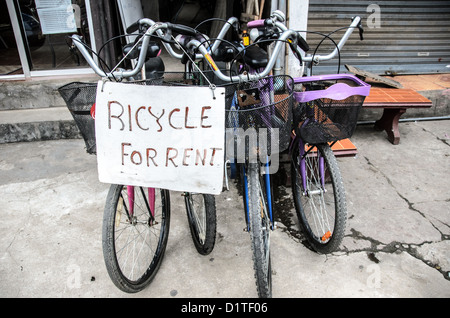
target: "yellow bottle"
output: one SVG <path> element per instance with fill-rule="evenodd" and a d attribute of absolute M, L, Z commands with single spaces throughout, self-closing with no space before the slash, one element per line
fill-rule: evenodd
<path fill-rule="evenodd" d="M 250 38 L 248 32 L 247 34 L 247 30 L 243 30 L 242 38 L 243 44 L 244 46 L 248 46 L 250 43 Z"/>

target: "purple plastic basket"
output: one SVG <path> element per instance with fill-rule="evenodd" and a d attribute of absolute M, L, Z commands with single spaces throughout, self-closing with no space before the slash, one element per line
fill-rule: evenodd
<path fill-rule="evenodd" d="M 294 80 L 294 84 L 305 84 L 314 82 L 337 81 L 347 80 L 347 83 L 339 82 L 323 90 L 318 90 L 299 92 L 294 93 L 296 100 L 301 103 L 308 102 L 317 99 L 324 98 L 328 98 L 336 100 L 342 100 L 354 95 L 368 96 L 370 91 L 370 85 L 364 82 L 355 76 L 348 74 L 331 74 L 333 75 L 312 76 L 308 77 L 296 78 Z M 350 86 L 348 81 L 352 81 L 356 86 Z"/>
<path fill-rule="evenodd" d="M 294 79 L 294 98 L 299 104 L 300 109 L 294 121 L 297 131 L 305 142 L 312 144 L 331 142 L 351 137 L 355 129 L 359 113 L 365 98 L 370 93 L 370 85 L 364 82 L 355 76 L 348 74 L 334 74 L 330 75 L 314 76 Z"/>

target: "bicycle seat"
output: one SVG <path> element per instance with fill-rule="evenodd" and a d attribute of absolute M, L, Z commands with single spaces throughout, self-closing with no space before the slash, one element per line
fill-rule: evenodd
<path fill-rule="evenodd" d="M 147 51 L 146 59 L 157 57 L 160 51 L 160 47 L 158 43 L 151 41 L 150 40 Z M 142 45 L 140 42 L 137 47 L 129 54 L 127 58 L 130 59 L 135 59 L 139 57 L 140 52 Z M 128 54 L 133 47 L 135 43 L 129 43 L 123 47 L 123 53 L 124 55 Z"/>
<path fill-rule="evenodd" d="M 231 62 L 239 51 L 240 51 L 240 47 L 238 42 L 231 43 L 221 42 L 219 45 L 218 49 L 214 52 L 212 54 L 213 59 L 218 62 Z"/>
<path fill-rule="evenodd" d="M 150 58 L 145 64 L 146 74 L 146 78 L 149 79 L 154 79 L 161 78 L 164 74 L 165 70 L 165 66 L 163 60 L 158 56 L 159 57 Z"/>
<path fill-rule="evenodd" d="M 258 46 L 252 45 L 253 46 L 246 47 L 242 53 L 241 52 L 244 62 L 249 65 L 253 68 L 265 68 L 268 62 L 268 56 L 267 52 Z"/>

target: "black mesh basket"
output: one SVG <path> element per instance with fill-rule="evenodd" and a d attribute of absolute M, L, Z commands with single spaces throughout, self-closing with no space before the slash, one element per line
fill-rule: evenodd
<path fill-rule="evenodd" d="M 190 73 L 174 72 L 167 72 L 157 81 L 152 82 L 151 85 L 169 85 L 208 86 L 211 82 L 218 86 L 225 88 L 225 103 L 226 107 L 225 122 L 225 127 L 235 132 L 236 148 L 246 145 L 246 157 L 248 157 L 248 142 L 252 137 L 252 132 L 256 132 L 255 145 L 260 151 L 263 146 L 269 155 L 284 151 L 288 148 L 290 140 L 292 124 L 293 90 L 294 86 L 293 79 L 288 75 L 271 76 L 257 80 L 238 83 L 230 83 L 215 79 L 213 71 L 202 71 L 202 75 L 197 70 Z M 260 140 L 260 136 L 265 138 Z"/>
<path fill-rule="evenodd" d="M 96 154 L 95 122 L 90 113 L 91 108 L 96 101 L 97 83 L 72 82 L 57 89 L 65 102 L 74 119 L 77 126 L 78 127 L 86 145 L 86 151 L 91 154 Z M 163 78 L 155 78 L 157 79 L 152 79 L 130 82 L 123 82 L 125 83 L 147 85 L 163 85 Z M 182 81 L 178 75 L 177 80 Z"/>
<path fill-rule="evenodd" d="M 97 85 L 96 83 L 92 83 L 72 82 L 57 89 L 64 100 L 76 123 L 85 142 L 87 152 L 94 155 L 96 152 L 95 127 L 94 119 L 91 117 L 90 112 L 92 106 L 95 102 Z"/>
<path fill-rule="evenodd" d="M 296 99 L 300 101 L 299 106 L 299 112 L 295 112 L 296 116 L 295 121 L 296 130 L 306 143 L 315 144 L 337 141 L 351 137 L 355 129 L 357 122 L 359 113 L 364 101 L 370 90 L 370 86 L 357 78 L 347 74 L 337 75 L 333 75 L 323 76 L 317 81 L 306 78 L 301 79 L 301 83 L 296 79 L 295 93 Z"/>
<path fill-rule="evenodd" d="M 293 90 L 293 79 L 286 75 L 280 75 L 278 76 L 271 76 L 258 80 L 241 83 L 230 84 L 226 85 L 226 120 L 225 125 L 227 129 L 234 129 L 237 138 L 249 136 L 249 131 L 256 131 L 257 139 L 257 146 L 261 153 L 261 147 L 266 147 L 268 155 L 284 151 L 288 147 L 290 140 L 292 124 Z M 259 140 L 259 135 L 265 139 Z M 238 142 L 245 142 L 245 140 L 238 140 Z"/>

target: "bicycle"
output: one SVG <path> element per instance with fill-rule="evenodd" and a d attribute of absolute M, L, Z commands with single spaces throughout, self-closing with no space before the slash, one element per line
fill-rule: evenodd
<path fill-rule="evenodd" d="M 344 237 L 347 215 L 345 192 L 343 181 L 336 158 L 331 148 L 337 141 L 351 137 L 356 126 L 358 115 L 364 101 L 365 97 L 369 95 L 370 86 L 353 75 L 344 74 L 337 74 L 321 76 L 311 76 L 312 65 L 321 61 L 330 60 L 339 55 L 338 73 L 340 65 L 340 51 L 355 28 L 359 28 L 360 40 L 364 40 L 360 17 L 355 17 L 337 45 L 329 36 L 335 31 L 323 37 L 332 40 L 336 47 L 332 53 L 324 56 L 314 54 L 304 57 L 304 61 L 310 63 L 306 67 L 306 77 L 294 79 L 295 85 L 299 87 L 294 95 L 299 105 L 294 124 L 294 130 L 290 147 L 291 167 L 291 178 L 294 203 L 301 228 L 312 249 L 319 253 L 326 254 L 336 251 Z"/>
<path fill-rule="evenodd" d="M 370 86 L 351 75 L 341 74 L 312 77 L 312 66 L 322 61 L 330 60 L 339 54 L 338 74 L 340 66 L 340 51 L 355 28 L 359 29 L 360 39 L 363 40 L 363 31 L 360 17 L 355 17 L 338 44 L 329 36 L 337 31 L 346 28 L 341 28 L 328 34 L 323 34 L 323 39 L 313 53 L 302 57 L 296 53 L 297 58 L 308 63 L 305 67 L 305 77 L 294 78 L 295 88 L 295 99 L 299 106 L 294 111 L 293 131 L 289 148 L 289 152 L 291 160 L 291 180 L 294 203 L 300 226 L 312 248 L 318 253 L 330 253 L 336 250 L 340 244 L 344 235 L 347 213 L 344 188 L 342 178 L 336 158 L 331 148 L 336 141 L 348 138 L 353 134 L 359 112 L 365 97 L 369 94 Z M 255 28 L 260 39 L 269 39 L 274 37 L 283 27 L 267 29 L 267 20 L 258 20 L 249 23 L 249 27 Z M 318 48 L 325 39 L 331 40 L 336 47 L 333 52 L 325 56 L 316 54 Z"/>
<path fill-rule="evenodd" d="M 138 292 L 147 286 L 155 276 L 161 264 L 167 243 L 170 225 L 170 195 L 168 190 L 117 184 L 112 184 L 107 195 L 103 218 L 102 233 L 102 245 L 105 264 L 109 275 L 114 284 L 121 290 L 130 293 Z M 96 154 L 95 129 L 94 121 L 95 113 L 95 99 L 97 88 L 97 84 L 73 82 L 60 87 L 59 91 L 72 114 L 81 132 L 86 144 L 86 151 L 91 154 Z M 153 50 L 147 58 L 155 58 L 157 53 Z"/>
<path fill-rule="evenodd" d="M 279 52 L 281 43 L 292 43 L 295 50 L 299 40 L 305 50 L 307 45 L 295 34 L 285 28 L 285 32 L 270 59 L 264 49 L 255 45 L 243 47 L 229 42 L 223 45 L 222 51 L 236 53 L 226 56 L 216 56 L 218 60 L 234 63 L 239 62 L 239 73 L 244 82 L 233 86 L 231 90 L 227 91 L 227 103 L 226 127 L 231 138 L 227 138 L 227 145 L 232 144 L 229 159 L 232 178 L 236 177 L 238 171 L 241 178 L 243 192 L 246 229 L 250 234 L 254 269 L 258 295 L 262 297 L 272 297 L 272 275 L 270 251 L 270 232 L 275 229 L 270 171 L 274 161 L 268 160 L 288 147 L 292 117 L 293 82 L 291 77 L 285 75 L 269 76 L 260 74 L 273 68 L 274 60 Z M 284 22 L 284 16 L 280 11 L 276 11 L 266 21 L 266 25 L 273 25 Z M 254 138 L 254 143 L 247 145 L 245 141 L 246 137 Z M 254 136 L 249 136 L 241 131 L 252 131 Z M 261 136 L 260 131 L 268 133 Z M 218 76 L 222 82 L 225 78 Z"/>
<path fill-rule="evenodd" d="M 345 197 L 345 192 L 338 164 L 331 148 L 336 141 L 350 137 L 353 133 L 359 112 L 365 97 L 369 94 L 370 86 L 351 75 L 333 75 L 313 77 L 311 75 L 313 65 L 323 61 L 333 59 L 338 53 L 340 61 L 340 51 L 355 28 L 359 29 L 361 41 L 363 31 L 360 18 L 356 16 L 337 45 L 329 36 L 339 30 L 334 31 L 329 34 L 323 34 L 324 39 L 330 39 L 336 47 L 333 52 L 325 56 L 316 55 L 317 47 L 313 54 L 303 56 L 303 62 L 310 62 L 305 67 L 305 77 L 299 78 L 294 78 L 295 87 L 295 100 L 300 104 L 295 111 L 292 139 L 289 149 L 291 160 L 291 179 L 294 202 L 300 226 L 312 248 L 318 253 L 330 253 L 336 250 L 340 244 L 344 235 L 347 211 Z M 338 74 L 340 66 L 339 61 Z"/>
<path fill-rule="evenodd" d="M 265 22 L 281 30 L 276 36 L 276 43 L 270 58 L 260 54 L 252 55 L 249 50 L 243 49 L 244 65 L 250 66 L 253 70 L 235 75 L 231 74 L 225 75 L 218 68 L 210 54 L 215 52 L 219 45 L 217 40 L 212 46 L 207 46 L 195 37 L 199 34 L 193 29 L 188 27 L 166 23 L 156 23 L 147 19 L 140 20 L 137 24 L 148 25 L 142 41 L 142 47 L 136 67 L 131 71 L 127 71 L 104 73 L 95 64 L 85 48 L 76 44 L 91 66 L 99 75 L 109 77 L 119 76 L 123 77 L 136 75 L 143 64 L 140 57 L 145 56 L 145 50 L 151 35 L 156 34 L 168 42 L 171 38 L 171 32 L 175 31 L 187 37 L 184 43 L 177 43 L 188 51 L 183 53 L 196 59 L 201 57 L 212 69 L 215 77 L 220 81 L 233 84 L 225 84 L 226 91 L 227 121 L 227 127 L 234 134 L 237 128 L 250 128 L 267 129 L 270 135 L 277 135 L 278 130 L 288 130 L 288 137 L 282 135 L 281 139 L 286 139 L 289 147 L 292 118 L 292 99 L 295 94 L 293 90 L 295 81 L 286 75 L 280 83 L 275 76 L 268 76 L 284 43 L 288 43 L 299 59 L 302 58 L 297 46 L 307 50 L 307 45 L 296 31 L 287 29 L 284 25 L 284 15 L 277 10 Z M 253 147 L 244 147 L 244 155 L 239 162 L 244 183 L 244 210 L 246 214 L 247 229 L 250 233 L 252 245 L 255 274 L 259 297 L 271 297 L 272 293 L 271 283 L 270 232 L 275 228 L 273 218 L 270 178 L 270 163 L 267 150 L 269 145 L 262 143 L 263 138 Z M 170 55 L 180 58 L 184 56 L 174 52 L 168 43 L 163 43 Z M 285 111 L 280 111 L 275 105 L 282 100 L 286 105 Z M 251 156 L 259 156 L 265 159 L 260 162 L 252 162 Z M 224 24 L 223 30 L 227 30 L 232 24 Z M 209 81 L 210 88 L 214 90 L 215 85 Z M 283 146 L 272 152 L 283 151 Z M 275 141 L 275 145 L 279 145 L 280 139 Z M 282 94 L 275 98 L 280 89 Z M 249 108 L 240 110 L 240 106 Z"/>
<path fill-rule="evenodd" d="M 108 193 L 104 212 L 102 237 L 104 257 L 109 276 L 115 285 L 123 291 L 130 293 L 138 292 L 147 286 L 155 276 L 161 264 L 167 243 L 170 225 L 170 195 L 168 190 L 117 184 L 112 184 Z M 178 85 L 191 80 L 185 71 L 180 79 L 179 74 L 173 79 L 162 79 L 165 74 L 163 61 L 158 57 L 160 49 L 158 44 L 149 40 L 150 36 L 141 33 L 141 38 L 123 47 L 124 59 L 113 69 L 108 72 L 104 71 L 101 65 L 97 65 L 89 53 L 89 49 L 78 35 L 73 35 L 71 38 L 75 47 L 80 51 L 94 71 L 102 77 L 117 81 L 128 79 L 125 83 L 147 85 L 159 85 L 163 84 Z M 211 252 L 215 244 L 216 222 L 215 200 L 213 195 L 188 192 L 183 192 L 190 231 L 195 247 L 200 254 L 206 255 Z M 60 87 L 59 91 L 73 115 L 85 141 L 88 154 L 96 154 L 95 130 L 93 118 L 95 114 L 95 100 L 97 84 L 75 82 Z M 156 24 L 151 19 L 142 19 L 128 28 L 127 33 L 133 32 L 136 27 L 148 26 L 144 31 Z M 126 59 L 138 59 L 133 70 L 118 69 L 118 65 Z M 180 59 L 182 55 L 176 54 L 166 36 L 164 45 L 170 54 Z M 184 32 L 193 30 L 180 25 L 170 25 L 175 29 Z M 223 37 L 230 25 L 226 25 L 219 37 Z M 228 23 L 234 23 L 238 19 L 230 19 Z M 129 261 L 129 256 L 134 258 Z M 158 31 L 160 38 L 162 33 Z"/>

